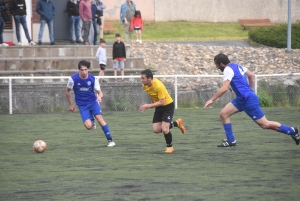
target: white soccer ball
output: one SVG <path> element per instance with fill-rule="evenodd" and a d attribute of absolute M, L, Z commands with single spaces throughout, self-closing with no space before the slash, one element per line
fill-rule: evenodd
<path fill-rule="evenodd" d="M 34 142 L 33 146 L 33 150 L 37 153 L 43 153 L 47 148 L 47 147 L 46 143 L 42 140 L 38 140 Z"/>

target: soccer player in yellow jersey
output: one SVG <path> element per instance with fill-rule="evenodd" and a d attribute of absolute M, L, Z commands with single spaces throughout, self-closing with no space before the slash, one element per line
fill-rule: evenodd
<path fill-rule="evenodd" d="M 149 108 L 155 108 L 153 119 L 153 124 L 152 126 L 154 133 L 159 133 L 163 132 L 167 145 L 165 153 L 173 153 L 174 149 L 172 143 L 172 135 L 170 129 L 174 127 L 178 127 L 184 135 L 185 133 L 185 128 L 182 119 L 180 118 L 175 121 L 172 121 L 173 116 L 175 107 L 172 97 L 169 94 L 165 86 L 162 82 L 155 78 L 153 78 L 153 74 L 151 70 L 147 69 L 141 72 L 141 78 L 142 86 L 152 100 L 152 104 L 144 104 L 138 109 L 142 112 Z"/>

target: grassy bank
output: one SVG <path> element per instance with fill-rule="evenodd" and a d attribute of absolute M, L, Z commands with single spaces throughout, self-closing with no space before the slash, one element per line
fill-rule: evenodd
<path fill-rule="evenodd" d="M 173 21 L 171 22 L 144 22 L 144 29 L 142 35 L 143 40 L 148 41 L 198 41 L 221 40 L 239 40 L 248 38 L 248 30 L 244 30 L 238 23 L 219 23 L 197 22 Z M 124 35 L 123 26 L 117 21 L 112 22 L 116 28 L 121 35 Z M 115 40 L 115 33 L 106 34 L 104 38 L 108 41 L 112 41 Z M 135 33 L 134 36 L 135 39 Z"/>

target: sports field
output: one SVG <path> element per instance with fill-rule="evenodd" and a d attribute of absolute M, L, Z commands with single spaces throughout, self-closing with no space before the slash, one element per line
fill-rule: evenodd
<path fill-rule="evenodd" d="M 152 134 L 151 125 L 153 110 L 149 110 L 143 113 L 135 112 L 125 112 L 105 113 L 105 119 L 109 125 L 117 147 L 110 148 L 106 147 L 107 142 L 99 125 L 96 130 L 88 131 L 83 127 L 78 113 L 14 115 L 0 115 L 0 201 L 29 200 L 61 200 L 136 201 L 148 200 L 161 201 L 195 201 L 206 200 L 211 201 L 226 200 L 298 201 L 300 189 L 300 146 L 296 146 L 291 137 L 283 134 L 268 130 L 262 130 L 243 113 L 239 113 L 232 117 L 233 127 L 237 141 L 237 148 L 219 148 L 215 147 L 225 137 L 218 114 L 220 109 L 176 109 L 174 118 L 182 117 L 187 129 L 187 135 L 181 134 L 180 130 L 176 128 L 172 130 L 175 154 L 165 154 L 165 141 L 162 135 Z M 265 113 L 268 118 L 292 126 L 300 125 L 300 108 L 264 108 Z M 47 143 L 48 149 L 42 154 L 35 153 L 32 149 L 33 142 L 41 138 Z"/>

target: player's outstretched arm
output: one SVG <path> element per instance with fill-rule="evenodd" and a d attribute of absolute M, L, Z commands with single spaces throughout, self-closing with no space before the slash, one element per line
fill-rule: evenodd
<path fill-rule="evenodd" d="M 70 111 L 75 112 L 75 108 L 72 102 L 71 96 L 70 93 L 71 89 L 67 87 L 66 86 L 65 92 L 67 99 L 69 103 L 69 109 Z"/>
<path fill-rule="evenodd" d="M 149 104 L 145 104 L 141 106 L 140 105 L 139 111 L 143 112 L 144 111 L 149 108 L 152 108 L 162 106 L 165 104 L 165 99 L 162 99 L 154 103 Z"/>
<path fill-rule="evenodd" d="M 217 91 L 217 93 L 213 95 L 214 96 L 210 98 L 205 104 L 203 108 L 205 109 L 206 108 L 217 99 L 223 95 L 228 89 L 230 85 L 230 81 L 229 80 L 225 80 L 223 83 L 222 87 Z"/>

